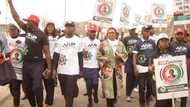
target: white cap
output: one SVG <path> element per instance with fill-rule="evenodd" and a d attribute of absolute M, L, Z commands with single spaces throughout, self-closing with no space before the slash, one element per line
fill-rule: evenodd
<path fill-rule="evenodd" d="M 158 41 L 161 39 L 165 39 L 164 38 L 169 40 L 169 36 L 165 33 L 160 33 L 158 36 L 156 44 L 157 43 L 158 45 Z"/>
<path fill-rule="evenodd" d="M 128 26 L 129 30 L 136 29 L 138 27 L 133 24 L 129 24 Z"/>

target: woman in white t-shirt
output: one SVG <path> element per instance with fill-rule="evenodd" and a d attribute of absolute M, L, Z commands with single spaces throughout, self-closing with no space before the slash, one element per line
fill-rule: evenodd
<path fill-rule="evenodd" d="M 53 73 L 51 77 L 47 77 L 46 73 L 46 69 L 43 74 L 44 78 L 43 79 L 45 87 L 46 93 L 45 101 L 46 107 L 51 106 L 53 105 L 54 97 L 54 91 L 56 84 L 56 80 L 57 79 L 53 78 Z M 46 25 L 45 29 L 44 30 L 45 33 L 48 37 L 49 43 L 49 47 L 51 58 L 53 61 L 53 56 L 55 45 L 59 37 L 56 32 L 56 30 L 55 26 L 53 22 L 48 22 Z M 46 62 L 45 60 L 44 62 Z"/>

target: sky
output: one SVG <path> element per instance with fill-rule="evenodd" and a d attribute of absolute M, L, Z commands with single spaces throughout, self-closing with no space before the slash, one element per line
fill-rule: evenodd
<path fill-rule="evenodd" d="M 66 8 L 65 5 L 65 0 L 13 0 L 15 7 L 21 18 L 27 18 L 30 14 L 34 14 L 44 19 L 45 18 L 46 20 L 55 22 L 57 26 L 59 26 L 63 25 L 64 21 L 65 20 L 69 20 L 78 21 L 76 22 L 91 20 L 95 12 L 95 2 L 98 0 L 66 0 Z M 130 13 L 133 15 L 137 14 L 142 15 L 143 15 L 150 12 L 150 8 L 152 3 L 155 2 L 160 2 L 166 4 L 167 9 L 167 13 L 171 14 L 172 12 L 172 0 L 116 0 L 117 3 L 116 10 L 113 23 L 116 27 L 117 26 L 119 22 L 119 18 L 121 11 L 121 7 L 122 1 L 127 2 L 130 7 Z M 3 23 L 14 22 L 10 14 L 9 8 L 6 4 L 6 0 L 0 0 L 0 23 Z M 66 9 L 66 18 L 65 15 L 65 7 Z"/>

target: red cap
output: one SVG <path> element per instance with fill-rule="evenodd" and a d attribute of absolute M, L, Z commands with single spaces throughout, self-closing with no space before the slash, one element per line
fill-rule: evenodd
<path fill-rule="evenodd" d="M 89 24 L 87 28 L 88 30 L 93 31 L 97 31 L 97 26 L 94 24 Z"/>
<path fill-rule="evenodd" d="M 178 28 L 175 30 L 175 34 L 179 33 L 183 33 L 184 35 L 185 31 L 183 28 Z"/>
<path fill-rule="evenodd" d="M 27 19 L 23 19 L 26 21 L 31 21 L 37 24 L 39 24 L 40 20 L 38 16 L 34 15 L 30 15 Z"/>

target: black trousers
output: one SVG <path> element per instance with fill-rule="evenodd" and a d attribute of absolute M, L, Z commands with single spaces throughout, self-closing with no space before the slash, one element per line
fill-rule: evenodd
<path fill-rule="evenodd" d="M 59 74 L 58 77 L 62 93 L 63 97 L 64 95 L 65 101 L 65 107 L 73 107 L 74 97 L 77 97 L 78 96 L 78 92 L 79 90 L 77 84 L 77 80 L 79 76 L 77 75 L 67 75 Z"/>
<path fill-rule="evenodd" d="M 134 74 L 135 73 L 127 73 L 126 78 L 126 96 L 131 96 L 132 92 L 135 87 L 137 87 L 137 80 Z"/>
<path fill-rule="evenodd" d="M 180 107 L 187 107 L 187 97 L 183 97 L 182 96 L 181 101 Z"/>
<path fill-rule="evenodd" d="M 139 99 L 140 107 L 146 107 L 144 106 L 149 105 L 150 99 L 150 97 L 153 93 L 152 87 L 152 83 L 153 79 L 152 81 L 152 75 L 148 72 L 146 73 L 139 73 L 138 77 L 139 81 L 138 80 L 139 84 Z"/>
<path fill-rule="evenodd" d="M 15 79 L 11 81 L 10 84 L 10 91 L 13 97 L 13 102 L 15 107 L 18 107 L 20 104 L 21 88 L 22 81 L 21 80 L 17 80 Z"/>
<path fill-rule="evenodd" d="M 50 78 L 46 79 L 43 79 L 44 84 L 46 93 L 45 102 L 45 104 L 49 105 L 53 105 L 54 97 L 55 86 L 55 82 L 54 79 Z"/>
<path fill-rule="evenodd" d="M 45 100 L 45 104 L 49 105 L 53 105 L 54 98 L 54 94 L 56 81 L 53 79 L 51 78 L 53 77 L 48 77 L 50 78 L 45 79 L 47 78 L 43 78 L 43 80 L 45 88 L 46 93 Z M 44 58 L 44 64 L 45 66 L 44 69 L 45 67 L 44 72 L 46 70 L 47 66 L 46 60 Z M 53 60 L 50 61 L 53 63 Z M 52 67 L 53 69 L 53 66 Z"/>
<path fill-rule="evenodd" d="M 114 107 L 115 99 L 106 99 L 107 105 L 107 107 Z"/>
<path fill-rule="evenodd" d="M 23 82 L 25 86 L 26 90 L 26 94 L 28 98 L 29 102 L 32 107 L 36 107 L 36 104 L 39 107 L 43 107 L 43 90 L 42 77 L 42 73 L 44 69 L 44 65 L 43 61 L 41 62 L 24 62 L 23 67 Z"/>

